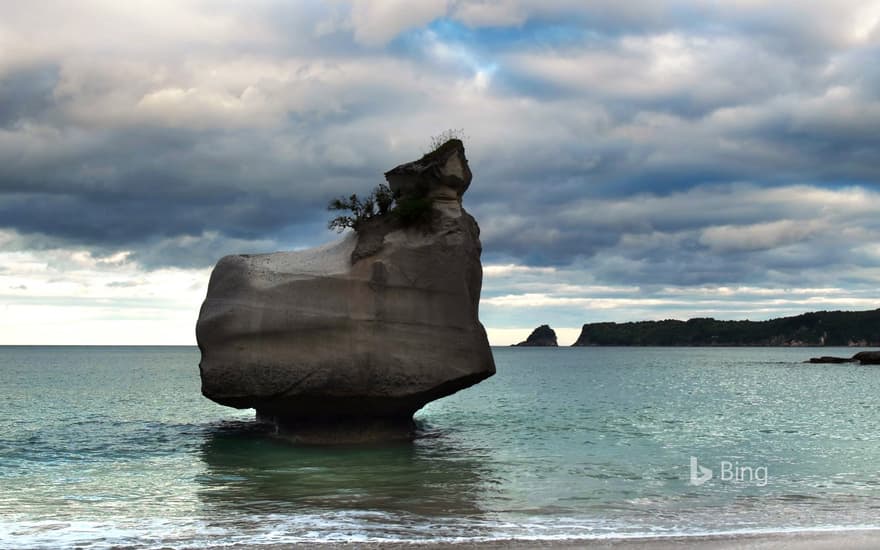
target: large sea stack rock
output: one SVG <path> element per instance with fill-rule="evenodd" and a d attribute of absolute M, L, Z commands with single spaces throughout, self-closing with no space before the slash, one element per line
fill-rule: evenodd
<path fill-rule="evenodd" d="M 557 338 L 555 332 L 552 328 L 547 325 L 542 325 L 533 330 L 533 331 L 526 340 L 514 345 L 517 347 L 558 347 Z"/>
<path fill-rule="evenodd" d="M 409 197 L 430 198 L 431 206 L 421 223 L 406 226 L 393 213 L 375 217 L 358 227 L 358 231 L 333 244 L 305 251 L 226 256 L 215 266 L 197 324 L 197 338 L 202 355 L 200 366 L 203 394 L 218 403 L 234 407 L 256 409 L 259 418 L 272 422 L 301 442 L 336 443 L 411 437 L 413 425 L 412 415 L 425 404 L 479 382 L 496 371 L 485 331 L 477 316 L 482 276 L 478 223 L 462 208 L 461 198 L 472 179 L 461 141 L 453 140 L 418 161 L 398 166 L 385 176 L 402 201 Z"/>

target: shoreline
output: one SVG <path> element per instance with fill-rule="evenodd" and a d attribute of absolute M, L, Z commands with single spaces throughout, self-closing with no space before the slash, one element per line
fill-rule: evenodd
<path fill-rule="evenodd" d="M 208 546 L 210 550 L 250 549 L 261 550 L 285 550 L 303 548 L 318 548 L 328 550 L 498 550 L 502 549 L 525 550 L 560 549 L 674 550 L 691 549 L 730 550 L 744 549 L 759 550 L 791 550 L 796 549 L 819 550 L 866 550 L 880 547 L 880 528 L 861 529 L 786 531 L 759 533 L 731 533 L 696 535 L 675 535 L 539 540 L 502 539 L 481 541 L 419 542 L 415 541 L 399 542 L 310 542 L 250 545 L 238 543 L 219 546 Z"/>

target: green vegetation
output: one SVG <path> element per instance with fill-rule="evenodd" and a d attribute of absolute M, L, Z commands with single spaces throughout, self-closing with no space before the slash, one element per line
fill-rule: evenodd
<path fill-rule="evenodd" d="M 328 222 L 328 228 L 336 230 L 340 232 L 347 228 L 352 228 L 357 231 L 366 221 L 378 216 L 387 214 L 394 200 L 392 192 L 386 184 L 379 184 L 372 193 L 362 200 L 354 193 L 349 198 L 341 197 L 331 200 L 328 206 L 328 210 L 335 211 L 347 211 L 351 214 L 336 216 Z"/>
<path fill-rule="evenodd" d="M 425 223 L 430 220 L 432 210 L 433 200 L 425 195 L 421 197 L 410 197 L 398 199 L 394 208 L 391 213 L 401 225 L 406 227 L 419 225 Z"/>
<path fill-rule="evenodd" d="M 772 346 L 805 345 L 815 346 L 880 345 L 880 309 L 860 312 L 826 311 L 808 313 L 796 316 L 762 321 L 721 321 L 710 318 L 697 318 L 686 321 L 672 320 L 619 323 L 597 323 L 585 324 L 575 346 Z"/>
<path fill-rule="evenodd" d="M 388 216 L 395 222 L 404 227 L 414 226 L 427 223 L 431 217 L 433 200 L 428 196 L 401 197 L 393 193 L 387 184 L 379 184 L 365 199 L 361 199 L 354 193 L 347 198 L 341 197 L 331 200 L 328 206 L 328 210 L 333 211 L 348 212 L 331 218 L 327 228 L 341 232 L 347 228 L 351 228 L 357 231 L 361 230 L 367 222 L 373 219 Z"/>
<path fill-rule="evenodd" d="M 405 194 L 401 195 L 399 187 L 395 194 L 387 184 L 379 184 L 367 197 L 362 199 L 356 194 L 331 200 L 328 206 L 328 210 L 341 213 L 328 221 L 328 228 L 340 232 L 348 228 L 360 231 L 372 220 L 381 218 L 390 223 L 390 226 L 409 227 L 429 224 L 432 217 L 433 198 L 428 195 L 427 182 L 414 175 L 415 184 L 406 186 Z M 435 157 L 442 154 L 449 148 L 460 147 L 464 136 L 464 129 L 450 129 L 430 138 L 430 149 L 420 160 L 397 167 L 391 173 L 401 170 L 413 172 L 412 165 L 417 167 L 416 173 L 424 169 L 424 164 L 437 161 Z"/>

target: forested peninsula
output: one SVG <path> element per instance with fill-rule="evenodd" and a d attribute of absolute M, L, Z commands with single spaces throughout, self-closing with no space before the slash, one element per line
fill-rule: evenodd
<path fill-rule="evenodd" d="M 685 321 L 677 320 L 647 321 L 622 323 L 606 322 L 585 324 L 579 337 L 573 346 L 880 346 L 880 309 L 852 312 L 840 311 L 821 311 L 763 321 L 726 321 L 709 318 L 696 318 Z"/>

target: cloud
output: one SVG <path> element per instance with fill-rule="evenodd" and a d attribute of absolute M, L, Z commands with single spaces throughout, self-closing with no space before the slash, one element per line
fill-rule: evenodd
<path fill-rule="evenodd" d="M 206 293 L 209 270 L 175 269 L 156 269 L 146 272 L 124 252 L 102 257 L 84 249 L 47 248 L 42 250 L 17 251 L 0 249 L 0 263 L 9 268 L 0 273 L 0 306 L 5 313 L 0 319 L 0 344 L 152 344 L 191 344 L 194 340 L 194 328 L 200 302 Z M 7 246 L 17 237 L 0 231 L 0 243 Z"/>
<path fill-rule="evenodd" d="M 823 230 L 830 228 L 814 223 L 801 223 L 791 220 L 780 221 L 742 226 L 714 226 L 704 229 L 700 237 L 699 242 L 710 247 L 713 251 L 720 252 L 732 251 L 767 250 L 804 241 Z"/>
<path fill-rule="evenodd" d="M 480 1 L 462 2 L 456 6 L 453 13 L 455 19 L 462 22 L 471 27 L 494 27 L 519 26 L 523 24 L 528 16 L 526 6 L 515 0 L 506 0 L 490 1 L 482 0 Z"/>
<path fill-rule="evenodd" d="M 145 284 L 141 281 L 113 281 L 106 283 L 106 286 L 110 288 L 129 288 L 139 286 Z"/>
<path fill-rule="evenodd" d="M 556 270 L 552 267 L 535 267 L 511 264 L 506 264 L 502 265 L 487 265 L 483 266 L 483 277 L 503 277 L 519 273 L 544 274 L 553 274 Z"/>
<path fill-rule="evenodd" d="M 423 0 L 415 3 L 404 0 L 353 0 L 351 15 L 355 39 L 363 44 L 372 46 L 385 44 L 404 30 L 421 26 L 445 14 L 447 10 L 447 0 Z"/>
<path fill-rule="evenodd" d="M 124 277 L 100 278 L 105 290 L 141 292 L 153 272 L 205 270 L 224 254 L 307 247 L 335 238 L 326 229 L 326 201 L 343 193 L 366 192 L 381 180 L 382 171 L 421 154 L 430 137 L 448 128 L 464 128 L 474 179 L 464 204 L 479 219 L 484 247 L 486 314 L 498 328 L 529 327 L 537 314 L 559 316 L 558 326 L 578 327 L 594 305 L 613 318 L 715 310 L 734 316 L 809 306 L 822 292 L 774 306 L 776 292 L 725 305 L 657 294 L 664 288 L 691 289 L 696 300 L 704 288 L 829 289 L 826 298 L 857 307 L 880 280 L 878 251 L 876 129 L 880 124 L 880 13 L 875 2 L 641 2 L 545 0 L 390 2 L 258 3 L 141 2 L 117 3 L 92 0 L 75 5 L 54 1 L 3 4 L 0 13 L 0 250 L 29 257 L 0 271 L 37 297 L 30 262 L 71 262 L 75 251 L 93 258 L 119 258 L 134 271 Z M 523 301 L 541 301 L 528 314 Z M 76 297 L 84 286 L 64 287 Z"/>

